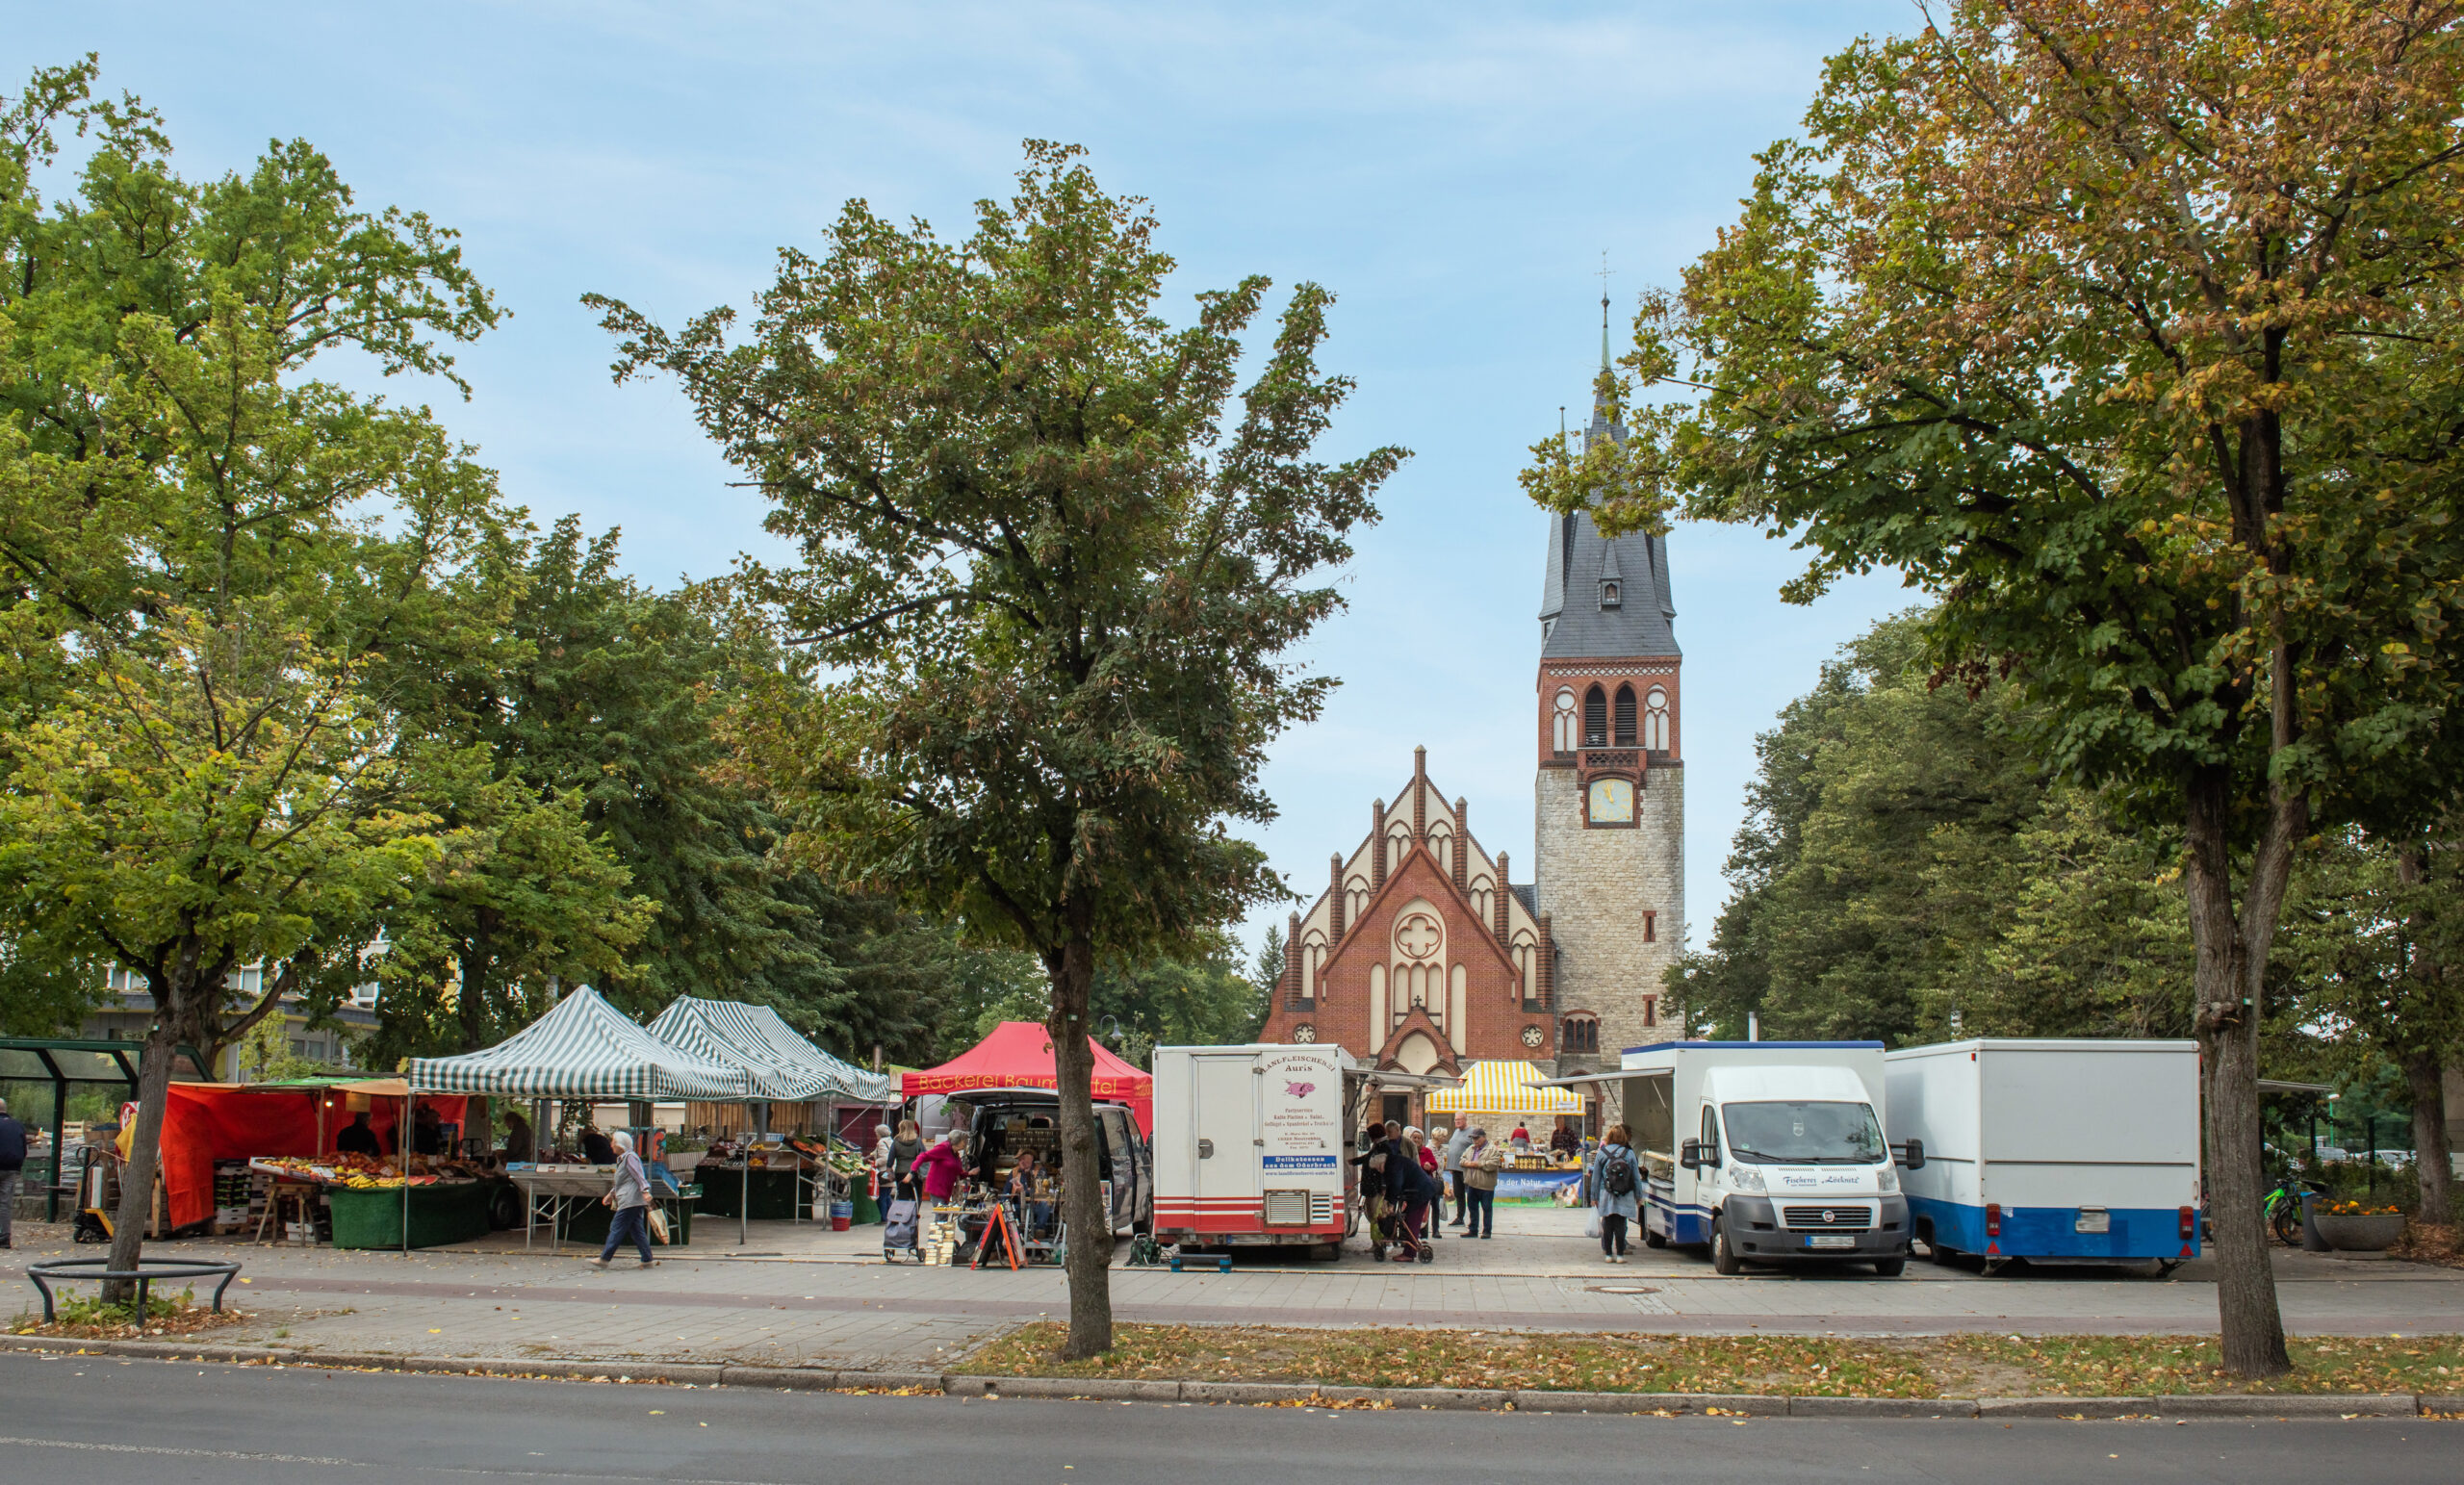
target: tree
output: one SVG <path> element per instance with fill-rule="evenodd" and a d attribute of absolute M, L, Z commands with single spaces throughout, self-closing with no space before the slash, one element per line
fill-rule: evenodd
<path fill-rule="evenodd" d="M 1263 1025 L 1266 1004 L 1255 985 L 1241 973 L 1230 935 L 1219 933 L 1196 954 L 1177 959 L 1151 959 L 1132 964 L 1107 964 L 1099 970 L 1089 1001 L 1093 1023 L 1101 1030 L 1108 1015 L 1116 1019 L 1119 1028 L 1118 1054 L 1135 1065 L 1145 1066 L 1154 1046 L 1233 1044 L 1246 1041 Z"/>
<path fill-rule="evenodd" d="M 498 316 L 445 234 L 418 216 L 358 212 L 329 164 L 303 143 L 274 146 L 249 174 L 194 186 L 173 174 L 159 118 L 134 100 L 95 101 L 91 63 L 42 71 L 0 112 L 0 913 L 18 960 L 60 974 L 111 960 L 143 978 L 156 1007 L 141 1067 L 140 1112 L 111 1258 L 123 1269 L 139 1257 L 170 1065 L 180 1041 L 215 1049 L 268 1016 L 284 996 L 328 997 L 352 979 L 386 901 L 432 857 L 396 720 L 379 696 L 389 667 L 412 649 L 459 645 L 455 577 L 497 529 L 493 484 L 422 410 L 399 410 L 299 374 L 320 350 L 349 346 L 391 370 L 452 374 L 433 339 L 475 336 Z M 33 185 L 65 130 L 94 138 L 69 196 L 46 206 Z M 227 974 L 252 961 L 266 964 L 263 994 L 233 1004 Z"/>
<path fill-rule="evenodd" d="M 1706 949 L 1671 968 L 1671 1004 L 1728 1037 L 1742 1037 L 1751 1011 L 1766 1035 L 1789 1038 L 1878 1038 L 1894 1044 L 1941 1037 L 2178 1035 L 2187 1030 L 2187 1001 L 2169 972 L 2188 970 L 2180 898 L 2159 886 L 2162 850 L 2118 823 L 2095 793 L 2045 776 L 2027 749 L 2014 687 L 1937 685 L 1924 651 L 1924 610 L 1884 621 L 1853 642 L 1757 742 L 1760 764 L 1728 867 L 1733 888 Z"/>
<path fill-rule="evenodd" d="M 619 376 L 656 367 L 678 375 L 710 433 L 773 503 L 766 526 L 802 550 L 794 569 L 747 568 L 741 590 L 808 659 L 752 707 L 742 733 L 764 771 L 802 788 L 801 851 L 834 877 L 886 890 L 1035 954 L 1050 984 L 1065 1168 L 1093 1169 L 1089 999 L 1102 962 L 1187 953 L 1249 905 L 1283 897 L 1259 850 L 1225 826 L 1272 816 L 1256 776 L 1268 740 L 1318 712 L 1330 683 L 1281 658 L 1341 602 L 1317 575 L 1349 557 L 1348 531 L 1373 516 L 1373 493 L 1404 455 L 1388 448 L 1332 466 L 1310 456 L 1350 383 L 1316 371 L 1330 294 L 1304 284 L 1286 306 L 1264 369 L 1226 427 L 1243 334 L 1262 307 L 1265 279 L 1200 294 L 1195 324 L 1174 331 L 1152 309 L 1170 266 L 1142 202 L 1106 196 L 1072 148 L 1031 141 L 1012 201 L 979 203 L 975 232 L 959 244 L 848 204 L 821 259 L 789 250 L 743 346 L 727 344 L 732 314 L 713 310 L 673 337 L 623 304 L 594 298 L 624 342 Z M 1095 1182 L 1074 1179 L 1065 1191 L 1073 1358 L 1110 1345 L 1109 1239 Z"/>
<path fill-rule="evenodd" d="M 2451 966 L 2464 962 L 2464 910 L 2456 900 L 2457 845 L 2451 832 L 2441 830 L 2390 841 L 2350 828 L 2330 833 L 2297 881 L 2287 911 L 2285 960 L 2301 1011 L 2345 1047 L 2347 1071 L 2362 1072 L 2374 1062 L 2400 1072 L 2412 1106 L 2414 1163 L 2423 1221 L 2451 1221 L 2451 1164 L 2443 1083 L 2445 1065 L 2464 1050 L 2464 988 Z"/>
<path fill-rule="evenodd" d="M 1832 61 L 1800 140 L 1770 148 L 1740 218 L 1686 274 L 1682 292 L 1647 301 L 1625 372 L 1682 395 L 1637 415 L 1638 438 L 1577 466 L 1545 441 L 1529 481 L 1557 505 L 1598 499 L 1604 526 L 1656 524 L 1681 495 L 1694 514 L 1796 531 L 1814 555 L 1787 596 L 1808 598 L 1839 574 L 1890 565 L 1941 597 L 1932 637 L 1955 675 L 2008 674 L 2034 702 L 2049 759 L 2178 829 L 2193 942 L 2225 1365 L 2242 1376 L 2289 1367 L 2261 1225 L 2256 1058 L 2267 965 L 2297 845 L 2323 823 L 2447 777 L 2458 560 L 2451 431 L 2458 420 L 2459 192 L 2464 192 L 2464 44 L 2454 5 L 2396 0 L 1956 0 L 1917 38 L 1861 41 Z"/>

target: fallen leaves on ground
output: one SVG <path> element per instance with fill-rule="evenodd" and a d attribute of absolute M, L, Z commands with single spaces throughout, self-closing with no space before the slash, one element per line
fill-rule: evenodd
<path fill-rule="evenodd" d="M 1062 1363 L 1056 1356 L 1066 1327 L 1039 1321 L 992 1341 L 959 1365 L 969 1374 L 1291 1382 L 1339 1386 L 1663 1393 L 1786 1393 L 1826 1395 L 1938 1396 L 1920 1361 L 1892 1343 L 1837 1338 L 1571 1335 L 1379 1327 L 1335 1331 L 1271 1327 L 1116 1326 L 1114 1350 L 1089 1362 Z"/>
<path fill-rule="evenodd" d="M 1946 1337 L 1940 1344 L 1947 1372 L 1965 1365 L 2021 1371 L 2031 1377 L 2034 1392 L 2059 1395 L 2126 1396 L 2239 1392 L 2269 1393 L 2451 1393 L 2464 1390 L 2464 1336 L 2293 1337 L 2287 1343 L 2295 1370 L 2282 1377 L 2254 1383 L 2225 1373 L 2215 1338 L 2176 1336 L 2096 1337 L 2073 1336 L 2021 1338 L 1974 1334 Z"/>
<path fill-rule="evenodd" d="M 1478 1331 L 1388 1327 L 1338 1330 L 1245 1326 L 1116 1325 L 1113 1350 L 1088 1361 L 1065 1363 L 1057 1355 L 1067 1330 L 1058 1322 L 1033 1322 L 991 1341 L 953 1366 L 962 1374 L 1288 1383 L 1347 1387 L 1923 1397 L 1949 1395 L 2143 1395 L 2228 1392 L 2464 1394 L 2464 1337 L 2306 1337 L 2290 1343 L 2296 1371 L 2269 1382 L 2249 1385 L 2225 1374 L 2213 1338 L 1957 1335 L 1942 1338 L 1729 1337 Z"/>

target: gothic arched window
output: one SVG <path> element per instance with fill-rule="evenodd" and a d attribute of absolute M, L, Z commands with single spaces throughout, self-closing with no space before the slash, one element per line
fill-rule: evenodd
<path fill-rule="evenodd" d="M 1649 750 L 1664 752 L 1670 749 L 1670 718 L 1667 694 L 1662 687 L 1654 686 L 1647 695 L 1642 746 Z"/>
<path fill-rule="evenodd" d="M 1600 1025 L 1596 1017 L 1585 1014 L 1576 1014 L 1564 1018 L 1560 1024 L 1560 1051 L 1566 1053 L 1598 1053 Z"/>
<path fill-rule="evenodd" d="M 1604 748 L 1608 746 L 1607 702 L 1603 689 L 1595 684 L 1589 688 L 1584 698 L 1583 714 L 1583 746 L 1587 748 Z"/>
<path fill-rule="evenodd" d="M 1569 753 L 1577 748 L 1576 696 L 1572 688 L 1562 688 L 1555 694 L 1553 720 L 1553 750 L 1558 753 Z"/>
<path fill-rule="evenodd" d="M 1617 690 L 1614 702 L 1614 745 L 1621 748 L 1636 747 L 1635 730 L 1636 718 L 1634 693 L 1630 685 L 1621 684 Z"/>

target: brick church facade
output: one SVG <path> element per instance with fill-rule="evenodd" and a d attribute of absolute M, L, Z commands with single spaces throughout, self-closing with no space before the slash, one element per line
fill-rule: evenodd
<path fill-rule="evenodd" d="M 1641 533 L 1607 538 L 1580 512 L 1550 518 L 1536 680 L 1534 881 L 1510 884 L 1506 853 L 1489 854 L 1469 832 L 1465 798 L 1449 803 L 1427 777 L 1425 749 L 1415 749 L 1412 778 L 1392 805 L 1373 801 L 1369 833 L 1349 855 L 1330 858 L 1326 891 L 1289 923 L 1285 972 L 1261 1039 L 1334 1042 L 1374 1067 L 1457 1072 L 1473 1060 L 1527 1059 L 1564 1076 L 1618 1067 L 1621 1049 L 1666 1037 L 1659 1011 L 1664 973 L 1681 949 L 1684 915 L 1681 668 L 1664 538 Z M 1598 404 L 1585 442 L 1627 435 Z"/>

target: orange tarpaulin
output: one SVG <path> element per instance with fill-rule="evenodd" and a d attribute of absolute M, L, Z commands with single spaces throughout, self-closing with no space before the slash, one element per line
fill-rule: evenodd
<path fill-rule="evenodd" d="M 941 1066 L 902 1074 L 902 1091 L 908 1098 L 929 1093 L 962 1094 L 973 1089 L 1003 1088 L 1057 1088 L 1055 1052 L 1044 1025 L 1006 1020 L 973 1048 Z M 1090 1090 L 1094 1098 L 1128 1103 L 1142 1133 L 1152 1133 L 1152 1078 L 1090 1039 L 1094 1062 Z"/>
<path fill-rule="evenodd" d="M 172 1083 L 161 1139 L 161 1165 L 169 1219 L 174 1228 L 211 1220 L 214 1212 L 213 1163 L 263 1156 L 311 1156 L 334 1152 L 336 1135 L 353 1121 L 342 1088 L 256 1091 L 239 1085 Z M 400 1102 L 378 1097 L 370 1099 L 371 1121 L 382 1149 L 393 1149 L 392 1129 L 400 1117 Z M 459 1123 L 466 1100 L 459 1095 L 424 1097 L 420 1101 L 437 1109 L 444 1123 Z M 319 1139 L 319 1105 L 324 1102 L 322 1139 Z"/>

